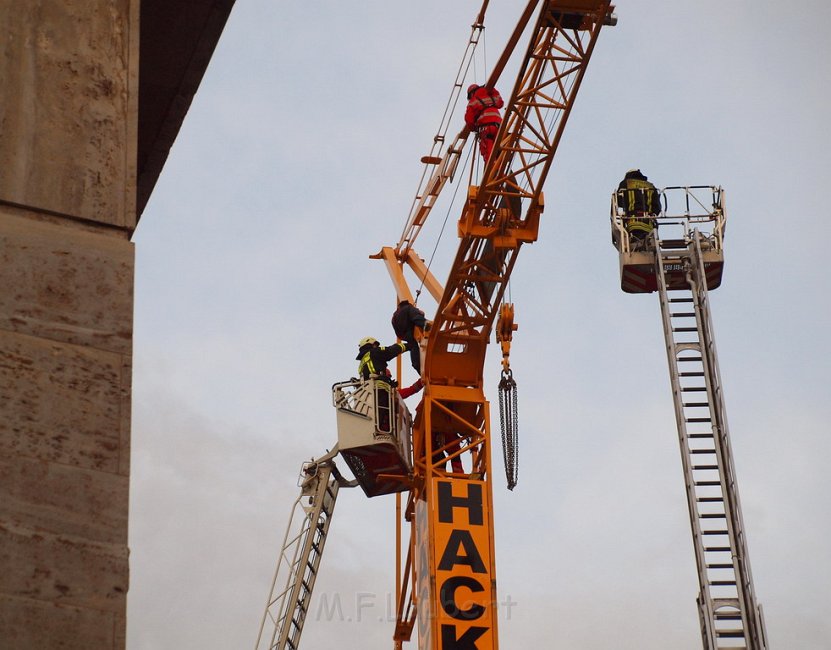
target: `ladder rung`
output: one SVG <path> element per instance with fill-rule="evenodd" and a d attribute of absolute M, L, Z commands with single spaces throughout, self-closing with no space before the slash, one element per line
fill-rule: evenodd
<path fill-rule="evenodd" d="M 699 518 L 704 519 L 726 519 L 726 513 L 705 513 L 699 515 Z"/>
<path fill-rule="evenodd" d="M 713 436 L 712 432 L 708 433 L 694 433 L 688 434 L 688 438 L 693 439 L 710 438 L 714 437 Z"/>
<path fill-rule="evenodd" d="M 705 531 L 701 531 L 702 535 L 727 535 L 729 531 L 725 530 L 703 530 Z"/>
<path fill-rule="evenodd" d="M 736 582 L 735 581 L 725 580 L 716 580 L 708 582 L 712 586 L 736 586 Z"/>
<path fill-rule="evenodd" d="M 670 298 L 667 302 L 674 303 L 689 303 L 693 302 L 693 298 L 691 297 L 686 297 L 682 298 Z"/>
<path fill-rule="evenodd" d="M 706 391 L 706 387 L 682 387 L 681 390 L 683 392 L 702 392 Z"/>
<path fill-rule="evenodd" d="M 686 421 L 688 423 L 708 423 L 712 421 L 711 418 L 707 417 L 703 417 L 699 418 L 687 418 Z"/>
<path fill-rule="evenodd" d="M 734 567 L 732 563 L 714 563 L 710 564 L 706 564 L 708 569 L 733 569 Z"/>
<path fill-rule="evenodd" d="M 692 454 L 714 454 L 716 450 L 712 449 L 691 449 L 690 452 Z"/>
<path fill-rule="evenodd" d="M 694 470 L 715 470 L 719 469 L 718 465 L 711 465 L 707 464 L 709 465 L 696 465 L 692 466 L 693 471 Z"/>
<path fill-rule="evenodd" d="M 726 629 L 722 630 L 716 630 L 717 637 L 722 638 L 740 638 L 745 637 L 745 632 L 740 629 Z"/>
<path fill-rule="evenodd" d="M 679 373 L 679 377 L 703 377 L 705 372 L 701 371 L 690 371 L 688 372 L 681 372 Z"/>
<path fill-rule="evenodd" d="M 693 317 L 695 316 L 695 312 L 675 312 L 670 314 L 672 318 L 673 317 L 680 317 L 678 318 L 687 317 Z"/>
<path fill-rule="evenodd" d="M 700 486 L 717 486 L 721 484 L 720 481 L 696 481 L 693 485 Z"/>
<path fill-rule="evenodd" d="M 685 407 L 709 407 L 709 402 L 687 402 L 683 403 L 684 408 Z"/>
<path fill-rule="evenodd" d="M 711 503 L 722 502 L 724 501 L 723 497 L 697 497 L 696 501 L 704 503 Z"/>
<path fill-rule="evenodd" d="M 706 552 L 731 552 L 732 550 L 730 546 L 716 546 L 706 547 L 705 545 L 704 550 Z"/>
<path fill-rule="evenodd" d="M 676 327 L 671 329 L 673 330 L 671 331 L 680 333 L 689 332 L 697 332 L 699 328 L 695 327 Z"/>
<path fill-rule="evenodd" d="M 682 358 L 678 358 L 677 361 L 680 362 L 700 362 L 702 361 L 702 357 L 684 357 Z"/>

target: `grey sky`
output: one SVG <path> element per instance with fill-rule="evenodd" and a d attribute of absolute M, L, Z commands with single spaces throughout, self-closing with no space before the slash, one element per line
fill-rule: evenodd
<path fill-rule="evenodd" d="M 701 0 L 632 1 L 618 2 L 619 25 L 602 33 L 548 180 L 540 240 L 522 250 L 510 287 L 519 325 L 511 352 L 520 408 L 520 481 L 515 491 L 506 492 L 499 462 L 494 484 L 498 594 L 515 602 L 499 616 L 501 646 L 602 650 L 698 649 L 696 581 L 657 296 L 630 296 L 620 292 L 616 253 L 610 244 L 607 201 L 626 169 L 638 165 L 657 185 L 720 184 L 726 188 L 728 220 L 724 285 L 712 294 L 713 315 L 753 574 L 773 649 L 831 649 L 831 507 L 828 379 L 830 348 L 827 192 L 831 161 L 828 117 L 831 4 L 807 0 L 787 3 Z M 419 157 L 429 151 L 478 1 L 311 3 L 294 0 L 239 0 L 136 234 L 137 256 L 128 644 L 129 650 L 253 648 L 301 462 L 331 446 L 336 439 L 329 387 L 355 373 L 354 348 L 363 335 L 393 341 L 389 320 L 395 298 L 383 265 L 366 257 L 398 239 L 420 174 Z M 394 500 L 342 491 L 315 596 L 341 608 L 307 623 L 303 647 L 389 648 L 393 622 L 380 622 L 393 581 Z M 487 65 L 494 63 L 524 3 L 492 0 L 486 30 Z M 436 227 L 450 208 L 450 225 L 436 253 L 436 272 L 443 281 L 454 247 L 459 204 L 434 212 Z M 495 347 L 488 364 L 489 397 L 495 401 L 499 367 Z M 429 258 L 436 236 L 435 225 L 416 245 Z M 508 95 L 514 78 L 506 75 L 499 87 Z M 488 73 L 479 58 L 476 81 Z"/>

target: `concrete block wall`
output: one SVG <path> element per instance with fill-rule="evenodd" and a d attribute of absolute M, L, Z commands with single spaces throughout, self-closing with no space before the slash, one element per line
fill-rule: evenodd
<path fill-rule="evenodd" d="M 0 646 L 3 650 L 56 649 L 124 649 L 129 578 L 127 549 L 134 258 L 130 235 L 135 226 L 136 101 L 138 65 L 138 0 L 61 0 L 56 2 L 0 0 L 0 17 L 5 39 L 0 46 L 0 385 Z"/>

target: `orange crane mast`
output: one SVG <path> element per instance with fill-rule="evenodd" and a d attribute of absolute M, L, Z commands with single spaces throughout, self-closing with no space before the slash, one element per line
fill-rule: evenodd
<path fill-rule="evenodd" d="M 441 287 L 411 247 L 437 194 L 452 175 L 468 132 L 464 130 L 442 158 L 425 159 L 435 170 L 415 206 L 399 245 L 382 249 L 377 256 L 385 261 L 400 300 L 413 298 L 404 276 L 404 265 L 410 267 L 439 303 L 431 328 L 422 341 L 424 394 L 412 427 L 412 475 L 403 517 L 410 530 L 409 541 L 399 551 L 399 578 L 397 586 L 397 623 L 394 635 L 396 649 L 409 640 L 417 624 L 419 649 L 497 649 L 496 582 L 492 508 L 492 475 L 489 405 L 483 390 L 483 368 L 490 335 L 521 245 L 537 240 L 540 216 L 544 209 L 543 186 L 602 25 L 615 23 L 608 0 L 550 0 L 530 2 L 488 84 L 493 85 L 538 4 L 539 10 L 496 141 L 479 186 L 471 186 L 458 226 L 459 246 L 445 286 Z M 464 475 L 444 471 L 449 457 L 469 458 L 471 472 Z M 509 332 L 516 327 L 509 321 L 499 329 Z"/>

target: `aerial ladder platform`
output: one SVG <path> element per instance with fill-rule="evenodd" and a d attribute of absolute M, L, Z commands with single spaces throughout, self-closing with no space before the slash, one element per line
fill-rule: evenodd
<path fill-rule="evenodd" d="M 337 414 L 338 442 L 329 452 L 302 465 L 298 482 L 300 493 L 293 506 L 278 558 L 269 596 L 261 622 L 255 650 L 297 650 L 310 608 L 312 596 L 339 491 L 343 487 L 361 487 L 368 498 L 408 490 L 412 477 L 412 417 L 397 389 L 388 381 L 377 379 L 352 379 L 334 384 L 332 388 L 333 402 Z M 338 455 L 348 464 L 356 479 L 348 480 L 341 475 L 334 460 Z"/>
<path fill-rule="evenodd" d="M 621 288 L 628 293 L 657 293 L 659 297 L 699 585 L 697 603 L 704 650 L 739 649 L 764 650 L 768 648 L 762 611 L 757 602 L 752 579 L 720 377 L 708 292 L 720 285 L 724 261 L 723 245 L 726 222 L 723 188 L 710 186 L 668 187 L 662 191 L 662 212 L 653 217 L 656 226 L 643 244 L 636 244 L 626 229 L 627 214 L 618 204 L 618 192 L 612 197 L 612 240 L 620 254 Z"/>

